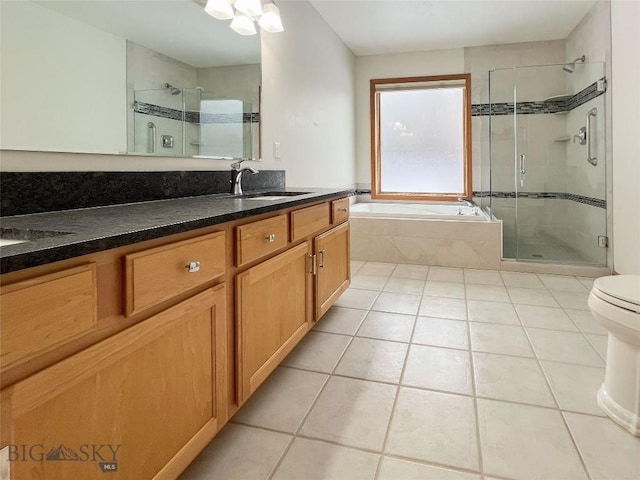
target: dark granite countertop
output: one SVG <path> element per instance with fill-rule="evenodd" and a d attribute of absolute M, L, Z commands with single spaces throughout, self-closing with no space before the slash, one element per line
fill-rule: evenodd
<path fill-rule="evenodd" d="M 254 191 L 242 197 L 218 194 L 61 211 L 1 217 L 2 238 L 12 237 L 20 238 L 21 234 L 30 235 L 33 239 L 27 242 L 0 247 L 0 272 L 5 273 L 76 257 L 166 236 L 278 210 L 352 194 L 353 189 L 304 189 L 278 188 L 277 191 L 292 193 L 301 192 L 306 193 L 275 200 L 254 200 L 249 196 L 259 196 L 260 192 Z"/>

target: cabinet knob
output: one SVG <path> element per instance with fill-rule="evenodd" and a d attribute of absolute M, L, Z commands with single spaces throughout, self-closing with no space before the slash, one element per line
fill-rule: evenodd
<path fill-rule="evenodd" d="M 192 273 L 197 272 L 200 270 L 200 265 L 201 265 L 199 261 L 195 261 L 193 262 L 189 262 L 186 266 L 185 268 L 187 269 L 188 273 Z"/>
<path fill-rule="evenodd" d="M 269 235 L 265 237 L 265 239 L 268 243 L 272 243 L 275 242 L 276 236 L 276 234 L 269 234 Z"/>

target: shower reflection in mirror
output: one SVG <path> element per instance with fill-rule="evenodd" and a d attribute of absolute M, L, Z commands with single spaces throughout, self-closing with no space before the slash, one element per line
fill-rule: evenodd
<path fill-rule="evenodd" d="M 237 99 L 216 98 L 216 93 L 199 87 L 181 88 L 167 82 L 159 89 L 135 90 L 133 107 L 134 115 L 134 153 L 173 156 L 193 156 L 251 158 L 257 156 L 257 148 L 254 148 L 254 126 L 259 120 L 259 114 L 253 112 L 253 104 Z M 165 140 L 169 137 L 173 138 L 170 143 Z"/>

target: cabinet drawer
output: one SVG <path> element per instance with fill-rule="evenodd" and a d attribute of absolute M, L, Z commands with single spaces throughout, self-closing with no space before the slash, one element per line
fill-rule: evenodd
<path fill-rule="evenodd" d="M 236 227 L 236 265 L 240 266 L 262 257 L 287 245 L 288 241 L 288 226 L 286 214 L 240 226 Z"/>
<path fill-rule="evenodd" d="M 292 242 L 317 232 L 330 226 L 330 207 L 328 202 L 322 204 L 297 210 L 291 212 L 291 230 Z"/>
<path fill-rule="evenodd" d="M 225 231 L 211 234 L 125 256 L 126 282 L 126 314 L 129 316 L 219 277 L 225 274 Z M 190 270 L 189 265 L 199 261 L 199 265 Z"/>
<path fill-rule="evenodd" d="M 0 302 L 0 330 L 2 334 L 0 338 L 0 365 L 2 369 L 16 362 L 28 359 L 52 349 L 66 342 L 95 329 L 97 318 L 97 303 L 96 270 L 95 264 L 89 264 L 24 281 L 3 287 Z"/>
<path fill-rule="evenodd" d="M 349 199 L 344 197 L 343 199 L 335 200 L 331 202 L 332 224 L 337 224 L 341 223 L 345 221 L 349 218 Z"/>

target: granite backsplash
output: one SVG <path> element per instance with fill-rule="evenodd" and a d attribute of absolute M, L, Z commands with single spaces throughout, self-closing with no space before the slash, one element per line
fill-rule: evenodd
<path fill-rule="evenodd" d="M 176 171 L 154 172 L 1 172 L 0 177 L 0 216 L 8 216 L 139 202 L 224 193 L 230 193 L 232 173 L 229 169 L 224 171 Z M 260 190 L 285 187 L 285 170 L 264 170 L 255 175 L 247 175 L 243 177 L 243 191 Z"/>

